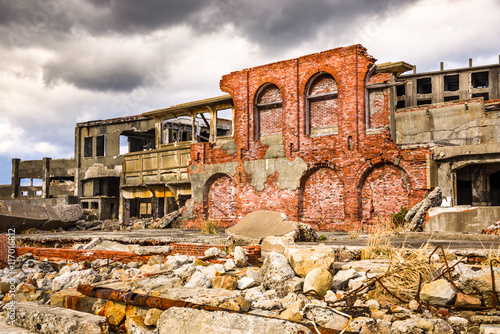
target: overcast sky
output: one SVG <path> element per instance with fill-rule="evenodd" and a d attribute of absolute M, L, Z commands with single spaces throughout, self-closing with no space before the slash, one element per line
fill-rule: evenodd
<path fill-rule="evenodd" d="M 77 122 L 120 117 L 223 94 L 219 89 L 220 76 L 233 71 L 334 48 L 360 43 L 380 62 L 403 60 L 417 66 L 419 72 L 439 69 L 439 61 L 444 61 L 446 68 L 466 67 L 470 58 L 474 58 L 474 65 L 498 63 L 500 51 L 500 0 L 406 1 L 386 0 L 72 0 L 0 0 L 0 184 L 9 184 L 11 176 L 11 159 L 72 158 L 74 153 L 74 127 Z"/>

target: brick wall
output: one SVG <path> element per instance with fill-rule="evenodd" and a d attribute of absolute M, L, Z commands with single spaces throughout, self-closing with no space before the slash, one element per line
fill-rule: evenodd
<path fill-rule="evenodd" d="M 365 119 L 365 83 L 368 72 L 375 60 L 359 45 L 354 45 L 230 73 L 222 78 L 220 85 L 222 90 L 233 96 L 235 110 L 234 137 L 238 152 L 232 155 L 208 143 L 193 145 L 192 155 L 201 155 L 203 159 L 191 160 L 190 174 L 204 172 L 204 164 L 216 165 L 225 162 L 237 162 L 236 174 L 232 175 L 235 185 L 234 200 L 230 210 L 236 209 L 237 215 L 234 221 L 255 210 L 271 210 L 283 212 L 293 220 L 302 220 L 319 229 L 346 230 L 360 227 L 363 222 L 373 219 L 378 215 L 387 216 L 405 206 L 409 207 L 422 199 L 427 191 L 426 156 L 431 152 L 424 148 L 401 149 L 392 140 L 389 129 L 389 108 L 388 89 L 383 90 L 381 95 L 374 96 L 372 103 L 374 107 L 369 120 Z M 254 141 L 256 97 L 262 89 L 273 85 L 278 88 L 282 100 L 280 129 L 286 158 L 292 161 L 300 157 L 307 165 L 307 171 L 301 176 L 297 176 L 300 186 L 295 189 L 279 188 L 276 182 L 279 176 L 276 172 L 268 177 L 263 190 L 258 191 L 250 183 L 252 176 L 245 172 L 243 163 L 264 158 L 268 147 L 259 140 Z M 307 98 L 311 86 L 314 93 L 337 89 L 337 100 L 319 100 L 311 105 L 311 126 L 337 125 L 337 134 L 309 135 L 306 128 Z M 196 221 L 185 223 L 193 227 L 204 220 L 206 213 L 219 214 L 216 207 L 206 210 L 201 203 L 195 203 Z M 386 73 L 379 73 L 370 78 L 369 83 L 387 83 L 391 77 Z M 265 97 L 270 101 L 278 97 L 266 91 Z M 375 132 L 366 130 L 369 122 L 372 126 L 380 129 Z M 374 195 L 368 198 L 368 190 L 373 182 Z M 261 133 L 271 132 L 262 124 Z M 215 187 L 217 199 L 223 193 Z"/>
<path fill-rule="evenodd" d="M 208 197 L 206 200 L 207 201 L 206 206 L 208 210 L 208 215 L 211 219 L 220 220 L 224 220 L 237 217 L 236 196 L 237 190 L 231 178 L 226 175 L 222 175 L 216 179 L 206 193 Z"/>
<path fill-rule="evenodd" d="M 260 135 L 263 136 L 273 134 L 282 133 L 282 108 L 281 107 L 277 108 L 259 109 L 260 117 L 259 121 L 260 131 Z"/>
<path fill-rule="evenodd" d="M 8 235 L 3 233 L 0 233 L 0 269 L 1 269 L 7 266 L 8 262 Z"/>

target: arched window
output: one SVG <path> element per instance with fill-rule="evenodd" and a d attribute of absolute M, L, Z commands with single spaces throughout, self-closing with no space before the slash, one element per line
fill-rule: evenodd
<path fill-rule="evenodd" d="M 325 72 L 320 72 L 311 78 L 306 93 L 306 134 L 313 135 L 321 135 L 334 134 L 338 132 L 337 96 L 337 84 L 332 75 Z"/>
<path fill-rule="evenodd" d="M 262 136 L 280 133 L 282 132 L 282 100 L 281 93 L 278 87 L 274 84 L 269 83 L 262 86 L 256 95 L 255 106 L 255 140 L 258 140 Z"/>

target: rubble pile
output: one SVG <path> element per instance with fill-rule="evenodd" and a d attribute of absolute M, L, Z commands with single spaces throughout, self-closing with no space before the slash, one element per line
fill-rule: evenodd
<path fill-rule="evenodd" d="M 36 260 L 31 254 L 24 254 L 16 259 L 13 267 L 0 270 L 0 291 L 6 318 L 12 301 L 16 301 L 17 312 L 13 325 L 41 333 L 200 333 L 239 332 L 252 333 L 313 333 L 326 330 L 367 333 L 479 333 L 480 324 L 500 322 L 500 313 L 495 310 L 499 299 L 493 292 L 490 268 L 472 268 L 457 260 L 450 263 L 438 262 L 439 257 L 432 256 L 432 270 L 427 279 L 417 282 L 418 290 L 415 294 L 398 294 L 397 288 L 381 287 L 389 272 L 403 271 L 389 261 L 351 261 L 343 253 L 344 262 L 336 261 L 336 251 L 320 243 L 306 248 L 289 247 L 282 253 L 271 251 L 263 258 L 261 267 L 251 266 L 244 248 L 238 246 L 229 254 L 215 247 L 206 250 L 205 256 L 200 258 L 184 255 L 152 255 L 146 263 L 136 261 L 127 263 L 113 262 L 103 259 L 78 263 L 63 263 Z M 140 299 L 158 306 L 168 305 L 165 310 L 155 307 L 133 305 Z M 500 269 L 494 268 L 496 287 L 500 286 Z M 116 300 L 118 293 L 127 297 L 131 304 Z M 396 301 L 388 302 L 384 295 L 395 295 Z M 161 298 L 164 303 L 155 304 L 149 298 Z M 100 298 L 84 291 L 101 292 Z M 100 245 L 95 241 L 87 250 Z"/>

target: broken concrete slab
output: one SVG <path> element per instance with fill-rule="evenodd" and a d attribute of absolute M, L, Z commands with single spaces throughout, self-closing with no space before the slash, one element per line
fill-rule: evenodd
<path fill-rule="evenodd" d="M 441 205 L 442 201 L 442 193 L 440 188 L 436 187 L 426 198 L 417 204 L 413 207 L 408 212 L 405 217 L 405 221 L 407 224 L 407 229 L 412 232 L 417 231 L 423 231 L 423 224 L 425 220 L 427 213 L 431 208 L 436 207 Z"/>
<path fill-rule="evenodd" d="M 159 334 L 191 333 L 218 334 L 226 333 L 228 334 L 237 332 L 240 333 L 264 334 L 271 333 L 275 334 L 288 333 L 313 333 L 305 326 L 279 319 L 271 319 L 248 314 L 242 314 L 222 312 L 218 311 L 212 312 L 201 310 L 172 307 L 164 312 L 158 320 L 158 328 Z"/>
<path fill-rule="evenodd" d="M 40 305 L 30 302 L 16 303 L 16 316 L 14 322 L 15 326 L 21 327 L 35 332 L 46 334 L 105 334 L 109 332 L 109 323 L 107 318 L 82 312 L 57 307 L 53 307 L 45 305 Z"/>
<path fill-rule="evenodd" d="M 302 223 L 288 221 L 287 216 L 283 213 L 272 211 L 254 211 L 245 216 L 239 223 L 226 230 L 226 234 L 228 238 L 233 244 L 238 245 L 261 244 L 263 239 L 269 236 L 292 236 L 294 240 L 315 241 L 319 239 L 313 229 L 307 225 Z"/>
<path fill-rule="evenodd" d="M 0 201 L 0 219 L 5 226 L 20 231 L 33 228 L 48 230 L 60 227 L 65 228 L 72 226 L 83 215 L 83 211 L 80 205 L 73 204 L 69 205 L 60 205 L 55 207 L 33 204 L 29 204 L 22 201 L 16 201 Z"/>

